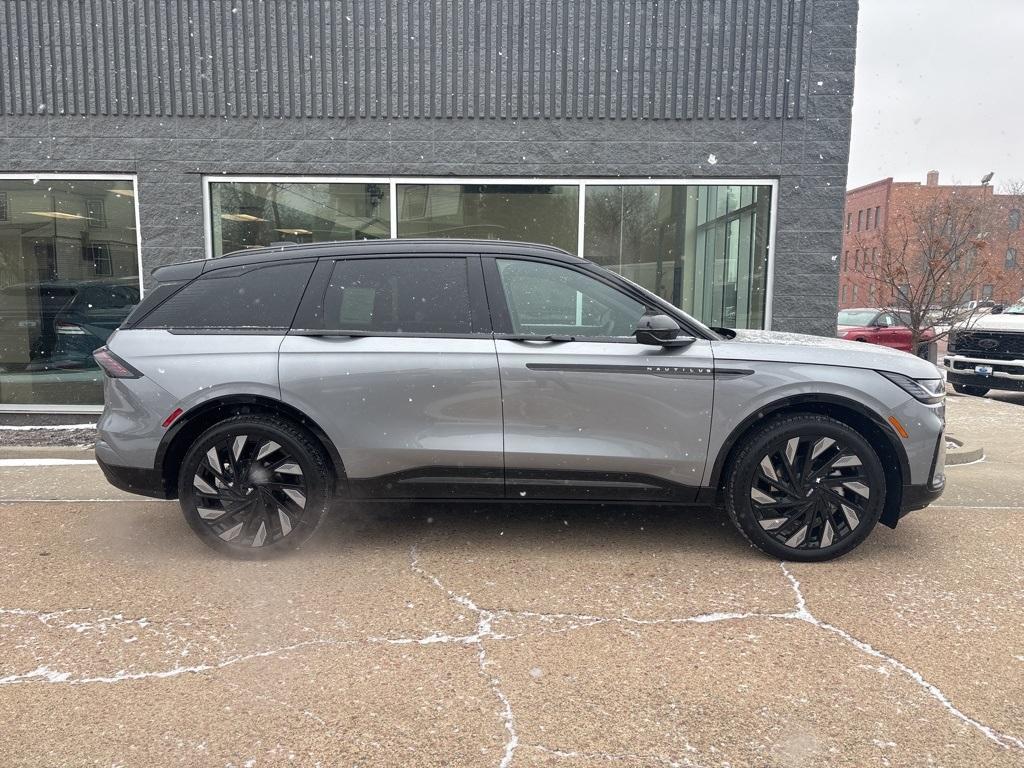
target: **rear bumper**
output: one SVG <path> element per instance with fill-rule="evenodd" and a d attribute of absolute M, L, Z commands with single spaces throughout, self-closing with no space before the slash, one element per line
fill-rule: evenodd
<path fill-rule="evenodd" d="M 108 481 L 117 488 L 127 492 L 144 496 L 162 499 L 176 498 L 168 489 L 160 473 L 153 469 L 120 466 L 108 464 L 97 455 L 97 463 Z"/>

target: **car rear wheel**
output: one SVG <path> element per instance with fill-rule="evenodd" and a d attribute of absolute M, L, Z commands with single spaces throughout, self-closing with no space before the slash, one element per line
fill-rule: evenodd
<path fill-rule="evenodd" d="M 726 508 L 734 524 L 753 545 L 770 555 L 792 561 L 822 561 L 839 557 L 859 545 L 873 529 L 883 510 L 886 493 L 886 476 L 876 452 L 860 433 L 842 422 L 816 414 L 800 414 L 772 420 L 750 435 L 733 462 L 726 483 Z"/>
<path fill-rule="evenodd" d="M 244 415 L 230 418 L 206 430 L 195 442 L 185 456 L 179 478 L 179 500 L 187 522 L 206 544 L 223 553 L 242 559 L 262 559 L 299 546 L 309 539 L 324 516 L 330 499 L 331 477 L 327 458 L 316 440 L 304 430 L 291 422 L 271 416 Z"/>
<path fill-rule="evenodd" d="M 955 383 L 953 383 L 953 387 L 954 391 L 960 394 L 982 397 L 989 392 L 989 388 L 979 386 Z"/>

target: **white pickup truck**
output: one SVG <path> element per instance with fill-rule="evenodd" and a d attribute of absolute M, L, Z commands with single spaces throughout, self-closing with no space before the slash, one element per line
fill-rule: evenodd
<path fill-rule="evenodd" d="M 948 350 L 942 361 L 948 380 L 959 393 L 981 396 L 992 390 L 1024 391 L 1024 298 L 999 312 L 998 307 L 988 314 L 955 328 L 948 337 Z"/>

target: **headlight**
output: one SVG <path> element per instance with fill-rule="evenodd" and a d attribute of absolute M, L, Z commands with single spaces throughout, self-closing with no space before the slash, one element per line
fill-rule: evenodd
<path fill-rule="evenodd" d="M 899 387 L 905 392 L 921 402 L 929 404 L 937 404 L 945 398 L 945 384 L 942 378 L 916 379 L 897 373 L 878 371 L 878 373 Z"/>

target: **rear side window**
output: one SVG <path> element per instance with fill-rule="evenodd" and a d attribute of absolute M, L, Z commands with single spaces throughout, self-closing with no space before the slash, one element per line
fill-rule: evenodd
<path fill-rule="evenodd" d="M 324 326 L 326 330 L 404 333 L 414 335 L 418 333 L 467 334 L 472 332 L 472 325 L 466 259 L 459 257 L 418 257 L 408 258 L 347 259 L 336 262 L 324 299 Z"/>
<path fill-rule="evenodd" d="M 262 329 L 285 330 L 289 327 L 313 268 L 312 261 L 261 266 L 220 269 L 201 276 L 184 287 L 142 319 L 135 327 L 142 328 L 214 329 Z"/>

